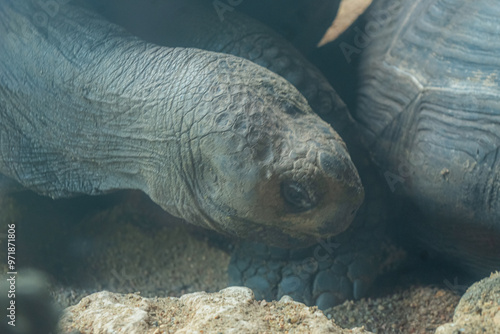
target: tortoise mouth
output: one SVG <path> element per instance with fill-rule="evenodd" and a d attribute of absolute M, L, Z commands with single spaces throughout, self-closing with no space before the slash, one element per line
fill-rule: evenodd
<path fill-rule="evenodd" d="M 300 248 L 310 246 L 325 238 L 337 235 L 345 231 L 354 219 L 357 210 L 362 204 L 364 197 L 364 190 L 354 166 L 350 164 L 338 164 L 330 168 L 324 167 L 325 162 L 324 158 L 321 163 L 326 172 L 322 171 L 317 175 L 297 177 L 293 174 L 285 177 L 278 173 L 267 178 L 247 197 L 238 198 L 237 203 L 247 203 L 243 208 L 234 208 L 222 205 L 208 196 L 197 196 L 204 201 L 199 203 L 199 211 L 202 215 L 205 226 L 228 236 L 262 242 L 272 246 L 284 248 Z M 232 193 L 235 199 L 236 194 Z"/>
<path fill-rule="evenodd" d="M 247 226 L 253 225 L 257 228 L 247 230 L 249 231 L 244 235 L 238 235 L 243 239 L 266 244 L 270 246 L 282 248 L 304 248 L 316 244 L 321 239 L 319 235 L 315 234 L 299 233 L 293 233 L 293 231 L 289 231 L 279 228 L 261 225 L 257 227 L 257 224 L 241 221 Z"/>
<path fill-rule="evenodd" d="M 318 228 L 316 232 L 309 229 L 299 230 L 286 227 L 287 223 L 282 221 L 278 224 L 270 225 L 265 225 L 253 222 L 244 218 L 232 217 L 231 227 L 238 227 L 232 230 L 225 230 L 223 233 L 229 236 L 236 237 L 243 240 L 247 240 L 266 244 L 270 246 L 289 249 L 296 248 L 305 248 L 313 245 L 328 237 L 335 236 L 345 231 L 350 224 L 350 222 L 343 224 L 336 224 L 333 222 L 325 222 L 324 226 Z M 352 214 L 353 219 L 356 212 L 355 209 Z M 287 224 L 291 227 L 293 225 Z"/>

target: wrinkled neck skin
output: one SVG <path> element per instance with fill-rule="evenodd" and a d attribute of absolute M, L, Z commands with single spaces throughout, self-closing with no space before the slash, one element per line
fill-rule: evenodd
<path fill-rule="evenodd" d="M 68 4 L 59 4 L 45 22 L 37 16 L 40 12 L 39 1 L 3 0 L 0 6 L 0 172 L 38 192 L 55 198 L 79 194 L 98 194 L 117 189 L 141 189 L 165 210 L 192 223 L 240 237 L 251 237 L 281 246 L 305 245 L 345 230 L 354 217 L 364 195 L 360 179 L 343 142 L 334 130 L 314 113 L 304 97 L 285 79 L 242 58 L 195 49 L 161 47 L 134 37 L 91 11 Z"/>
<path fill-rule="evenodd" d="M 284 38 L 262 23 L 238 12 L 238 7 L 226 7 L 212 1 L 202 0 L 89 0 L 99 12 L 106 16 L 109 20 L 122 26 L 134 35 L 158 45 L 192 47 L 230 54 L 247 59 L 280 75 L 297 88 L 307 100 L 313 111 L 333 127 L 346 143 L 352 158 L 358 169 L 365 165 L 367 152 L 362 149 L 357 127 L 349 111 L 323 74 Z"/>
<path fill-rule="evenodd" d="M 192 189 L 188 182 L 194 178 L 186 174 L 192 172 L 187 166 L 193 164 L 189 151 L 179 143 L 187 143 L 191 125 L 183 119 L 197 117 L 185 111 L 194 109 L 195 97 L 187 94 L 197 92 L 180 85 L 198 86 L 211 75 L 208 63 L 214 60 L 209 57 L 198 57 L 196 50 L 160 48 L 131 37 L 123 31 L 89 12 L 62 5 L 57 8 L 57 13 L 41 26 L 34 18 L 44 13 L 35 1 L 3 1 L 0 5 L 0 156 L 0 172 L 12 177 L 28 188 L 55 198 L 81 194 L 98 194 L 117 189 L 140 189 L 147 193 L 166 210 L 177 216 L 187 216 L 182 211 L 183 203 L 192 203 Z"/>
<path fill-rule="evenodd" d="M 221 6 L 219 2 L 203 0 L 90 0 L 98 10 L 110 20 L 124 27 L 133 34 L 158 45 L 192 47 L 230 54 L 247 59 L 274 72 L 288 80 L 302 93 L 314 111 L 333 126 L 342 138 L 350 136 L 353 132 L 354 123 L 344 103 L 333 89 L 321 72 L 312 64 L 284 38 L 262 23 L 238 12 L 238 7 Z"/>

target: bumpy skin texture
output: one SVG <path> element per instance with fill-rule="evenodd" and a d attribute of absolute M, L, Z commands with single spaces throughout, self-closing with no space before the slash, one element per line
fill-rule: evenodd
<path fill-rule="evenodd" d="M 162 0 L 158 1 L 152 0 L 141 1 L 135 0 L 93 0 L 98 11 L 104 13 L 108 19 L 124 27 L 129 31 L 143 39 L 160 45 L 190 47 L 229 54 L 245 58 L 280 75 L 295 86 L 304 96 L 314 111 L 329 122 L 337 132 L 353 133 L 346 127 L 352 127 L 353 123 L 343 102 L 320 72 L 298 51 L 286 40 L 271 29 L 255 20 L 239 13 L 238 8 L 222 12 L 211 2 L 204 0 Z"/>
<path fill-rule="evenodd" d="M 36 27 L 29 19 L 40 7 L 4 2 L 1 9 L 3 38 L 2 49 L 4 74 L 1 78 L 2 110 L 1 170 L 26 186 L 54 197 L 83 193 L 95 194 L 118 188 L 141 188 L 167 210 L 195 223 L 243 236 L 252 236 L 275 243 L 299 245 L 282 226 L 278 227 L 262 205 L 275 209 L 283 208 L 283 192 L 276 192 L 276 180 L 271 177 L 271 186 L 244 200 L 249 209 L 255 199 L 260 207 L 251 211 L 271 225 L 263 229 L 247 220 L 236 226 L 234 210 L 222 204 L 240 201 L 236 194 L 249 183 L 253 188 L 264 172 L 259 173 L 259 168 L 279 174 L 278 182 L 292 178 L 309 180 L 309 171 L 322 174 L 330 166 L 335 174 L 335 184 L 322 184 L 320 188 L 332 194 L 323 198 L 329 210 L 339 208 L 335 203 L 339 201 L 355 208 L 361 197 L 359 182 L 344 154 L 344 148 L 336 135 L 312 114 L 296 91 L 279 78 L 260 68 L 240 59 L 193 50 L 160 48 L 133 37 L 95 15 L 77 8 L 61 6 L 46 26 Z M 257 294 L 270 299 L 286 293 L 300 300 L 326 307 L 348 298 L 361 296 L 378 273 L 382 256 L 379 237 L 369 232 L 384 227 L 378 219 L 382 206 L 374 205 L 370 208 L 364 205 L 360 217 L 374 217 L 368 220 L 356 218 L 355 228 L 334 242 L 336 252 L 318 253 L 317 246 L 296 253 L 280 250 L 272 252 L 287 255 L 266 268 L 259 261 L 270 263 L 270 259 L 248 258 L 254 265 L 240 268 L 240 275 L 232 275 L 233 283 L 245 283 L 255 288 Z M 233 12 L 221 26 L 207 25 L 219 38 L 210 44 L 182 34 L 182 46 L 195 46 L 193 42 L 204 43 L 214 50 L 245 56 L 285 76 L 301 90 L 315 110 L 349 138 L 353 124 L 344 105 L 320 73 L 284 40 L 268 29 Z M 269 289 L 254 285 L 256 265 L 262 270 L 280 268 L 275 281 L 263 274 L 259 277 L 268 281 Z M 286 216 L 297 216 L 299 239 L 308 232 L 307 213 L 288 212 Z M 31 50 L 35 63 L 17 64 L 25 50 Z M 254 253 L 244 252 L 241 247 L 232 261 L 243 261 Z M 357 154 L 359 166 L 367 162 L 366 155 Z M 226 187 L 231 200 L 221 195 L 219 187 Z M 40 78 L 33 77 L 41 63 L 44 67 Z M 31 101 L 29 107 L 20 95 L 21 89 Z M 244 102 L 249 104 L 243 116 L 238 108 Z M 354 131 L 347 145 L 356 148 Z M 370 189 L 369 197 L 383 198 Z M 257 128 L 262 129 L 266 136 L 258 136 Z M 326 148 L 327 155 L 313 150 Z M 14 156 L 10 147 L 20 147 Z M 314 266 L 302 265 L 311 259 Z M 337 224 L 337 231 L 346 227 Z M 20 79 L 20 72 L 27 82 Z"/>
<path fill-rule="evenodd" d="M 244 59 L 195 49 L 161 47 L 140 40 L 88 10 L 68 4 L 60 4 L 47 22 L 34 20 L 41 9 L 36 1 L 6 1 L 0 2 L 0 132 L 0 172 L 16 180 L 26 187 L 51 197 L 63 197 L 78 194 L 99 194 L 111 190 L 129 188 L 142 190 L 167 211 L 192 223 L 242 237 L 251 237 L 286 246 L 308 243 L 321 236 L 338 234 L 348 226 L 363 198 L 361 183 L 343 142 L 331 127 L 314 114 L 302 95 L 284 79 Z"/>
<path fill-rule="evenodd" d="M 500 8 L 495 0 L 467 1 L 462 0 L 450 1 L 425 0 L 417 2 L 380 0 L 373 6 L 369 15 L 372 39 L 364 53 L 360 73 L 359 107 L 354 116 L 361 126 L 364 140 L 378 166 L 395 192 L 415 204 L 423 215 L 416 223 L 415 232 L 428 246 L 448 255 L 457 263 L 465 264 L 474 272 L 483 276 L 500 267 L 500 80 L 500 63 L 498 55 L 500 48 Z"/>
<path fill-rule="evenodd" d="M 325 309 L 349 299 L 363 297 L 375 278 L 384 270 L 382 263 L 389 257 L 383 246 L 385 239 L 385 224 L 388 219 L 387 200 L 387 189 L 372 167 L 366 152 L 359 141 L 357 130 L 344 104 L 321 73 L 311 64 L 286 40 L 267 27 L 235 11 L 225 12 L 222 21 L 211 3 L 203 1 L 168 1 L 108 0 L 95 4 L 109 19 L 122 25 L 142 38 L 162 45 L 196 47 L 218 52 L 228 53 L 248 59 L 279 74 L 294 84 L 306 98 L 315 112 L 332 125 L 345 141 L 365 186 L 366 199 L 351 227 L 338 238 L 318 239 L 319 244 L 299 251 L 289 251 L 256 244 L 244 243 L 234 252 L 229 269 L 231 285 L 245 285 L 251 287 L 258 298 L 277 299 L 286 294 L 299 301 Z"/>

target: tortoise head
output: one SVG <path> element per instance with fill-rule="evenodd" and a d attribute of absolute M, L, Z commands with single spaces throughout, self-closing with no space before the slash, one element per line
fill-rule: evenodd
<path fill-rule="evenodd" d="M 256 239 L 271 244 L 285 247 L 311 244 L 319 239 L 335 235 L 345 230 L 352 220 L 364 197 L 364 193 L 358 173 L 349 156 L 344 142 L 332 128 L 313 112 L 303 96 L 287 81 L 271 72 L 257 66 L 251 66 L 257 77 L 248 78 L 235 76 L 236 70 L 234 65 L 230 76 L 225 76 L 223 71 L 217 72 L 217 80 L 208 80 L 212 84 L 198 86 L 192 112 L 189 116 L 188 139 L 181 141 L 190 143 L 182 160 L 190 162 L 184 170 L 188 174 L 190 199 L 184 202 L 180 215 L 190 222 L 243 238 Z"/>

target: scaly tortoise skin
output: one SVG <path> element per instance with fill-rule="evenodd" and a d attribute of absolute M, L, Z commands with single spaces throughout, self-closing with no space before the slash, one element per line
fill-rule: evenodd
<path fill-rule="evenodd" d="M 254 289 L 259 297 L 269 299 L 288 294 L 299 300 L 325 308 L 338 303 L 347 298 L 359 298 L 365 293 L 373 280 L 381 272 L 381 264 L 387 256 L 381 242 L 384 238 L 383 230 L 388 216 L 386 205 L 386 189 L 382 184 L 367 160 L 368 154 L 358 142 L 358 132 L 343 104 L 320 73 L 312 66 L 283 39 L 268 29 L 233 12 L 227 14 L 222 22 L 216 22 L 214 16 L 207 15 L 206 3 L 197 3 L 204 18 L 204 22 L 212 22 L 201 29 L 203 35 L 214 36 L 221 38 L 202 45 L 203 41 L 196 37 L 196 29 L 190 31 L 179 40 L 170 42 L 167 35 L 159 34 L 164 41 L 152 40 L 154 42 L 171 46 L 196 46 L 215 51 L 229 53 L 248 58 L 262 66 L 267 67 L 284 77 L 294 84 L 305 97 L 315 112 L 330 123 L 345 140 L 365 186 L 367 198 L 350 229 L 338 237 L 328 239 L 309 249 L 294 251 L 271 249 L 266 246 L 242 246 L 233 258 L 230 273 L 233 283 L 244 283 Z M 280 232 L 268 227 L 258 234 L 257 238 L 269 237 L 273 243 L 289 244 L 294 242 L 288 236 L 276 239 Z M 142 37 L 140 31 L 133 31 L 134 27 L 129 25 L 130 20 L 120 21 L 120 16 L 113 17 L 113 12 L 106 14 L 125 26 L 144 39 L 151 35 L 146 33 Z M 188 25 L 192 21 L 179 19 L 176 24 L 181 23 Z M 109 5 L 104 11 L 115 8 L 110 0 Z M 241 236 L 246 233 L 238 229 L 237 234 Z M 355 114 L 358 121 L 360 113 L 361 108 Z M 484 267 L 491 268 L 491 262 Z M 315 141 L 319 140 L 315 133 Z M 241 32 L 245 32 L 242 39 Z M 196 222 L 191 215 L 192 222 Z"/>
<path fill-rule="evenodd" d="M 365 203 L 358 211 L 357 217 L 349 230 L 338 237 L 325 239 L 307 249 L 287 250 L 270 247 L 264 244 L 243 243 L 234 251 L 229 268 L 230 285 L 243 284 L 253 289 L 257 298 L 271 300 L 286 294 L 297 300 L 325 309 L 344 300 L 363 297 L 375 278 L 386 269 L 388 253 L 391 248 L 385 234 L 386 222 L 391 214 L 387 207 L 387 189 L 369 161 L 368 154 L 361 146 L 357 129 L 345 105 L 319 70 L 315 67 L 287 41 L 273 31 L 258 22 L 240 14 L 236 10 L 224 13 L 222 21 L 211 1 L 199 1 L 181 2 L 174 15 L 167 15 L 172 2 L 142 2 L 134 0 L 122 1 L 109 0 L 97 2 L 97 7 L 111 20 L 118 23 L 142 38 L 159 44 L 172 46 L 199 47 L 207 50 L 227 53 L 248 59 L 275 72 L 288 80 L 304 95 L 315 112 L 332 125 L 345 141 L 365 187 Z M 266 3 L 251 2 L 252 4 L 243 3 L 237 8 L 253 14 Z M 333 2 L 317 0 L 318 8 L 334 6 Z M 287 17 L 277 20 L 275 28 L 287 34 L 280 22 L 287 21 Z M 292 40 L 305 52 L 310 50 L 299 40 Z M 312 39 L 319 41 L 323 37 L 319 34 Z M 300 9 L 304 2 L 300 0 L 296 5 Z M 319 22 L 325 20 L 318 16 Z M 313 10 L 316 16 L 319 11 Z"/>
<path fill-rule="evenodd" d="M 372 6 L 366 31 L 372 35 L 369 46 L 364 50 L 359 72 L 358 106 L 354 114 L 366 147 L 395 194 L 416 207 L 415 216 L 403 216 L 411 232 L 431 250 L 435 250 L 480 276 L 487 276 L 491 271 L 500 269 L 500 68 L 500 5 L 494 0 L 467 1 L 463 0 L 444 1 L 430 0 L 416 2 L 378 0 Z"/>
<path fill-rule="evenodd" d="M 381 264 L 390 257 L 384 250 L 384 230 L 386 221 L 393 220 L 419 235 L 423 232 L 433 231 L 420 237 L 432 249 L 438 249 L 440 254 L 451 255 L 453 262 L 468 268 L 474 276 L 479 278 L 500 267 L 498 224 L 498 209 L 492 211 L 488 224 L 473 219 L 469 220 L 465 234 L 444 220 L 443 216 L 451 217 L 457 214 L 449 209 L 440 215 L 420 207 L 424 215 L 413 217 L 406 213 L 395 219 L 389 217 L 399 211 L 395 208 L 387 209 L 387 191 L 365 158 L 374 155 L 373 145 L 366 145 L 370 126 L 377 126 L 377 122 L 370 123 L 372 115 L 381 114 L 380 118 L 386 117 L 384 108 L 375 110 L 376 95 L 372 91 L 382 92 L 382 102 L 390 103 L 386 95 L 396 94 L 399 83 L 387 79 L 384 83 L 396 85 L 383 89 L 372 70 L 377 66 L 377 49 L 390 34 L 385 29 L 397 29 L 399 20 L 410 17 L 409 22 L 420 20 L 408 7 L 425 16 L 425 11 L 419 12 L 418 7 L 404 1 L 388 3 L 379 0 L 372 7 L 366 17 L 377 19 L 368 24 L 367 29 L 379 24 L 380 35 L 368 36 L 373 39 L 364 54 L 360 71 L 361 83 L 360 96 L 355 115 L 358 123 L 352 125 L 347 110 L 318 102 L 318 96 L 335 95 L 322 76 L 278 37 L 235 13 L 225 16 L 223 22 L 219 22 L 205 10 L 203 17 L 204 26 L 198 33 L 192 31 L 197 23 L 185 17 L 171 23 L 167 30 L 181 26 L 187 33 L 181 37 L 182 42 L 221 52 L 230 53 L 247 58 L 278 73 L 289 80 L 301 91 L 315 111 L 337 130 L 346 143 L 363 180 L 367 198 L 351 228 L 345 233 L 306 250 L 288 252 L 277 249 L 272 250 L 263 245 L 258 246 L 244 245 L 236 253 L 229 268 L 233 284 L 245 283 L 253 288 L 261 298 L 275 298 L 288 294 L 299 300 L 325 308 L 348 298 L 359 298 L 365 293 L 373 280 L 383 269 Z M 283 62 L 284 54 L 292 57 L 291 64 L 298 62 L 302 68 L 308 68 L 306 79 L 295 81 L 293 65 L 279 67 Z M 401 164 L 392 169 L 381 169 L 381 173 L 390 190 L 394 190 L 394 180 L 398 181 L 401 168 Z M 456 13 L 450 5 L 438 3 L 445 16 L 459 18 L 463 13 Z M 204 44 L 198 37 L 208 31 L 216 31 L 208 35 L 218 35 L 220 39 L 212 40 Z M 370 154 L 362 148 L 357 137 L 360 132 L 364 135 L 364 143 Z M 122 18 L 120 23 L 127 25 L 134 17 Z M 374 159 L 380 167 L 389 162 Z M 436 227 L 429 229 L 428 223 L 437 221 Z M 443 187 L 438 195 L 443 198 L 446 192 Z M 478 4 L 478 8 L 485 8 L 488 4 Z M 358 132 L 356 124 L 360 124 L 362 131 Z M 309 93 L 304 87 L 304 81 L 306 86 L 311 87 Z M 323 92 L 316 95 L 310 91 Z M 143 38 L 152 34 L 152 29 Z M 431 2 L 424 5 L 433 7 Z M 389 22 L 381 22 L 385 17 Z M 410 54 L 404 50 L 400 54 Z M 464 31 L 473 28 L 463 27 Z M 413 181 L 404 186 L 417 183 Z M 245 44 L 254 46 L 245 48 Z M 492 108 L 494 114 L 498 109 Z M 470 207 L 472 213 L 476 208 Z"/>
<path fill-rule="evenodd" d="M 270 71 L 241 58 L 190 48 L 174 48 L 162 47 L 143 41 L 88 10 L 70 4 L 60 5 L 56 14 L 43 27 L 34 21 L 39 8 L 36 2 L 2 1 L 1 6 L 1 103 L 0 171 L 30 189 L 55 198 L 81 194 L 99 194 L 116 189 L 140 189 L 167 211 L 192 223 L 240 237 L 252 237 L 280 245 L 309 244 L 320 237 L 338 234 L 348 226 L 363 198 L 363 190 L 356 170 L 349 157 L 344 143 L 330 126 L 313 113 L 303 96 L 288 82 Z"/>
<path fill-rule="evenodd" d="M 2 29 L 2 126 L 0 170 L 26 187 L 53 197 L 100 193 L 121 188 L 141 189 L 166 210 L 193 223 L 212 228 L 223 233 L 256 239 L 283 246 L 300 246 L 344 231 L 364 197 L 357 172 L 347 154 L 343 142 L 331 128 L 312 112 L 301 94 L 279 76 L 240 58 L 193 49 L 160 47 L 139 39 L 96 14 L 88 2 L 61 4 L 46 25 L 38 26 L 32 20 L 40 10 L 38 3 L 5 1 L 1 3 Z M 276 250 L 281 256 L 279 263 L 266 267 L 267 259 L 254 258 L 251 265 L 246 259 L 255 252 L 237 251 L 230 268 L 232 283 L 244 283 L 254 288 L 258 297 L 273 298 L 284 291 L 299 300 L 326 307 L 348 298 L 361 296 L 376 276 L 381 258 L 378 238 L 366 238 L 367 234 L 351 232 L 343 235 L 341 248 L 334 241 L 335 255 L 328 248 L 320 266 L 309 258 L 304 271 L 302 255 Z M 323 76 L 287 42 L 268 28 L 235 13 L 207 36 L 217 36 L 223 27 L 227 43 L 215 42 L 213 48 L 225 46 L 275 70 L 292 82 L 307 96 L 310 105 L 348 138 L 354 126 L 345 106 Z M 375 218 L 370 220 L 359 219 L 355 226 L 365 229 L 384 226 Z M 182 142 L 191 143 L 190 131 L 202 132 L 203 143 L 183 147 Z M 241 30 L 233 29 L 243 22 L 256 38 L 240 39 Z M 184 35 L 183 44 L 201 41 Z M 28 61 L 20 61 L 26 50 L 32 50 Z M 245 134 L 246 138 L 228 129 L 230 125 Z M 267 268 L 273 272 L 262 279 Z M 114 7 L 100 9 L 101 14 Z M 343 283 L 336 285 L 334 277 Z"/>

